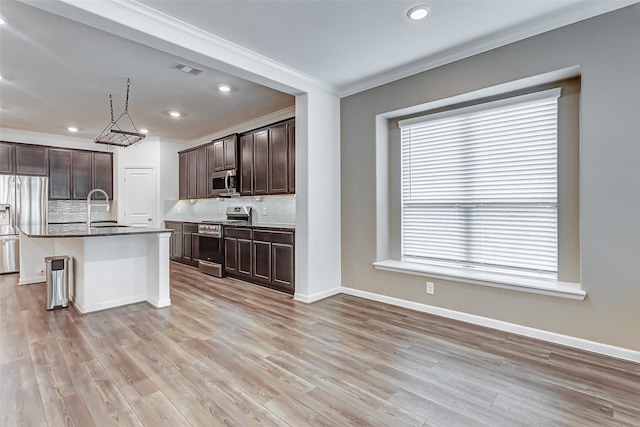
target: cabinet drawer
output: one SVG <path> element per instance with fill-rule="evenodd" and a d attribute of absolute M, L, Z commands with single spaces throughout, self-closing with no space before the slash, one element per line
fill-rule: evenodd
<path fill-rule="evenodd" d="M 242 228 L 224 227 L 224 236 L 229 238 L 252 239 L 252 230 L 247 228 Z"/>
<path fill-rule="evenodd" d="M 168 230 L 169 229 L 176 231 L 182 231 L 182 223 L 178 222 L 173 222 L 165 221 L 165 226 Z"/>
<path fill-rule="evenodd" d="M 294 244 L 294 238 L 293 233 L 289 232 L 284 232 L 261 230 L 254 230 L 254 235 L 253 239 L 258 241 L 262 241 L 274 243 L 290 244 Z"/>
<path fill-rule="evenodd" d="M 187 223 L 183 223 L 183 231 L 189 233 L 197 233 L 198 231 L 198 226 L 197 224 Z"/>

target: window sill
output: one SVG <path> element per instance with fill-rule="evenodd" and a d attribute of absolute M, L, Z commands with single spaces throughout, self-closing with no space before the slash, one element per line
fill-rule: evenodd
<path fill-rule="evenodd" d="M 454 281 L 510 290 L 577 300 L 584 300 L 587 294 L 580 287 L 579 283 L 562 282 L 554 279 L 537 278 L 490 272 L 475 271 L 468 269 L 425 264 L 394 260 L 385 260 L 372 263 L 376 269 L 401 273 Z"/>

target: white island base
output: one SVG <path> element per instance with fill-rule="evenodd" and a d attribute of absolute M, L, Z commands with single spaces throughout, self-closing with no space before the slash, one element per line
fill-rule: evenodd
<path fill-rule="evenodd" d="M 70 279 L 69 299 L 80 313 L 86 313 L 144 301 L 158 308 L 170 305 L 169 266 L 169 239 L 171 234 L 167 229 L 162 232 L 150 233 L 134 233 L 79 237 L 37 237 L 20 233 L 20 284 L 40 282 L 47 280 L 42 273 L 45 265 L 43 257 L 50 256 L 67 255 L 73 258 Z"/>

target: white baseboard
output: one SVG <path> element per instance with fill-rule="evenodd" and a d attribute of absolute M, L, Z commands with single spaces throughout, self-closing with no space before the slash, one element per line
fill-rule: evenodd
<path fill-rule="evenodd" d="M 37 283 L 42 283 L 47 282 L 45 278 L 41 276 L 37 276 L 33 277 L 20 278 L 17 285 L 25 285 Z"/>
<path fill-rule="evenodd" d="M 546 341 L 630 361 L 640 363 L 640 351 L 633 350 L 592 341 L 520 325 L 480 316 L 419 303 L 373 293 L 351 288 L 341 287 L 341 293 L 402 307 L 482 326 Z"/>
<path fill-rule="evenodd" d="M 310 303 L 318 301 L 325 298 L 339 294 L 343 292 L 343 288 L 338 287 L 325 291 L 321 292 L 311 295 L 305 295 L 298 292 L 295 292 L 294 296 L 294 300 L 306 303 Z"/>
<path fill-rule="evenodd" d="M 159 301 L 153 300 L 151 300 L 147 299 L 146 302 L 156 308 L 161 308 L 169 306 L 171 306 L 171 300 L 172 299 L 168 298 L 167 299 L 157 300 Z"/>
<path fill-rule="evenodd" d="M 104 302 L 96 304 L 80 305 L 77 301 L 73 301 L 76 308 L 81 314 L 85 314 L 106 309 L 113 308 L 135 303 L 142 302 L 146 301 L 146 295 L 141 296 L 137 296 L 121 299 L 109 301 Z"/>

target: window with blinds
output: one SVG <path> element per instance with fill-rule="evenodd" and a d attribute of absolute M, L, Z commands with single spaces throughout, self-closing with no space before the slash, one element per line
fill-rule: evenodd
<path fill-rule="evenodd" d="M 402 260 L 415 261 L 499 271 L 557 277 L 557 99 L 560 95 L 559 88 L 401 121 L 402 161 Z"/>

